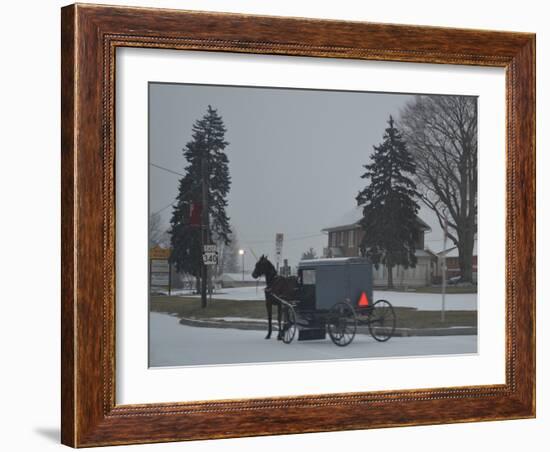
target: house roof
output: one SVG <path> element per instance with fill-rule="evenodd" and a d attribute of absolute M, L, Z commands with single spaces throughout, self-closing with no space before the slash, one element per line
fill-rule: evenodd
<path fill-rule="evenodd" d="M 322 232 L 331 232 L 351 229 L 360 227 L 359 223 L 363 216 L 363 206 L 357 206 L 347 212 L 339 218 L 336 222 L 329 226 L 322 229 Z M 426 231 L 431 231 L 431 227 L 419 217 L 417 215 L 416 220 L 421 230 Z"/>
<path fill-rule="evenodd" d="M 340 257 L 336 258 L 327 258 L 311 259 L 301 260 L 297 266 L 302 269 L 310 267 L 331 266 L 336 266 L 348 264 L 363 264 L 369 261 L 364 258 L 360 257 Z"/>
<path fill-rule="evenodd" d="M 362 211 L 362 206 L 356 206 L 337 219 L 336 221 L 327 227 L 323 228 L 321 232 L 326 232 L 338 230 L 348 229 L 359 226 L 359 222 L 363 216 Z"/>
<path fill-rule="evenodd" d="M 442 250 L 436 253 L 438 257 L 443 257 L 444 255 L 447 257 L 459 257 L 458 247 L 454 246 L 452 247 L 445 249 L 447 250 Z M 477 256 L 477 240 L 475 240 L 474 243 L 473 252 L 473 256 Z"/>
<path fill-rule="evenodd" d="M 434 254 L 428 250 L 424 250 L 419 249 L 415 250 L 415 256 L 418 257 L 428 257 L 433 259 L 434 258 Z"/>

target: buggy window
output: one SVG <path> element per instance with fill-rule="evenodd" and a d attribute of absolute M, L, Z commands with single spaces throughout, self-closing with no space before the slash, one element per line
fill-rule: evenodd
<path fill-rule="evenodd" d="M 310 269 L 306 270 L 302 270 L 302 284 L 305 285 L 315 285 L 315 273 L 316 273 L 314 269 Z"/>

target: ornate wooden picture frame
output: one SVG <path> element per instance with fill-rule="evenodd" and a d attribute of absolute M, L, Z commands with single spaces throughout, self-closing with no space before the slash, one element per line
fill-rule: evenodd
<path fill-rule="evenodd" d="M 534 34 L 225 14 L 76 4 L 62 8 L 62 443 L 75 447 L 203 439 L 478 421 L 535 417 L 535 38 Z M 506 384 L 496 385 L 421 389 L 195 402 L 180 402 L 138 405 L 115 404 L 115 103 L 115 50 L 121 47 L 134 47 L 334 58 L 501 67 L 506 70 Z"/>

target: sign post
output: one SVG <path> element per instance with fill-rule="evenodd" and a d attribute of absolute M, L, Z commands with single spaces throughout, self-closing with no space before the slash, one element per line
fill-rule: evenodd
<path fill-rule="evenodd" d="M 218 265 L 218 256 L 217 245 L 203 245 L 203 252 L 202 259 L 203 267 L 208 269 L 211 265 L 212 266 Z M 212 299 L 212 285 L 210 281 L 208 281 L 209 285 L 208 287 L 209 295 L 210 303 Z M 213 273 L 207 271 L 207 275 Z"/>
<path fill-rule="evenodd" d="M 205 148 L 202 153 L 200 162 L 201 166 L 201 238 L 204 252 L 205 246 L 209 246 L 210 242 L 209 207 L 208 201 L 209 197 L 209 176 L 208 159 L 210 155 L 210 149 Z M 209 276 L 209 267 L 204 258 L 204 253 L 203 256 L 201 270 L 201 308 L 207 308 L 207 287 Z"/>
<path fill-rule="evenodd" d="M 276 268 L 278 272 L 279 270 L 280 265 L 281 261 L 283 244 L 284 237 L 284 233 L 276 233 L 275 241 L 276 261 Z"/>
<path fill-rule="evenodd" d="M 447 269 L 446 263 L 447 245 L 447 238 L 448 222 L 447 217 L 445 217 L 444 224 L 443 250 L 442 265 L 442 300 L 441 317 L 441 321 L 445 323 L 446 299 L 445 301 L 446 291 Z"/>
<path fill-rule="evenodd" d="M 168 249 L 157 247 L 155 247 L 149 250 L 149 271 L 150 279 L 149 284 L 151 294 L 157 290 L 167 290 L 169 296 L 171 293 L 171 265 L 169 259 L 170 253 L 170 249 Z"/>

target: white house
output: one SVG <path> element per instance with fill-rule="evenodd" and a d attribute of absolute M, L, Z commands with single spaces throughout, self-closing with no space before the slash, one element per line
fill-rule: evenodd
<path fill-rule="evenodd" d="M 445 264 L 447 268 L 446 277 L 449 278 L 460 276 L 461 272 L 460 270 L 458 249 L 456 245 L 436 253 L 438 260 L 438 264 L 434 276 L 440 281 L 442 274 L 443 259 L 445 259 Z M 477 246 L 477 239 L 474 243 L 472 261 L 472 278 L 474 283 L 477 283 L 477 267 L 478 263 Z"/>

